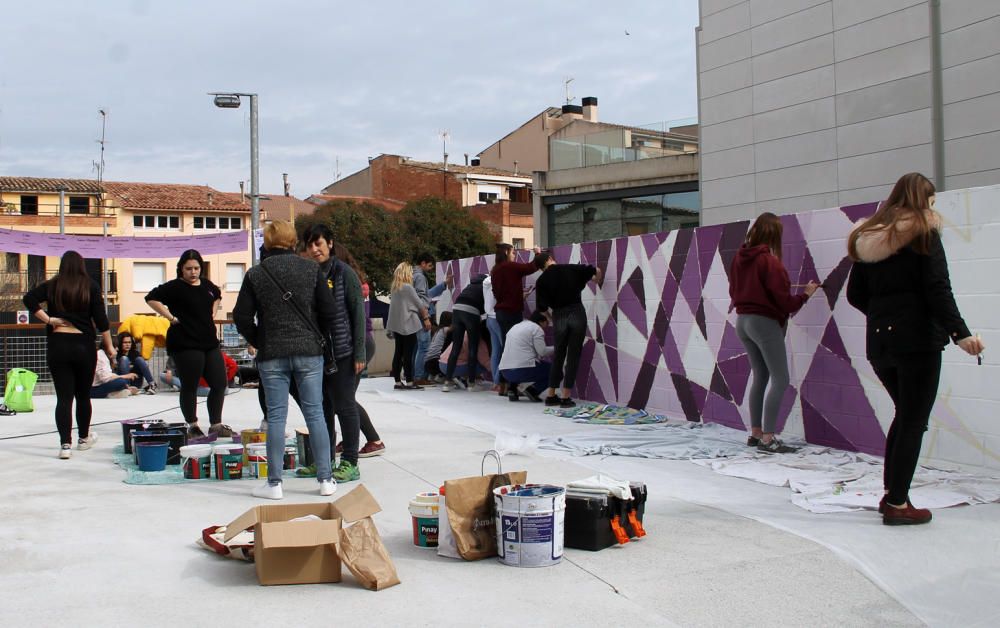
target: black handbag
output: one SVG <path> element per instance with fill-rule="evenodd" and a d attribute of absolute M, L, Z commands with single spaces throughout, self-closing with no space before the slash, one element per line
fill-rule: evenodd
<path fill-rule="evenodd" d="M 292 292 L 281 287 L 277 280 L 269 270 L 262 264 L 258 265 L 274 286 L 282 295 L 282 300 L 290 304 L 297 315 L 304 324 L 309 327 L 317 338 L 322 350 L 324 361 L 324 373 L 328 375 L 337 373 L 337 369 L 336 360 L 333 351 L 332 343 L 321 331 L 310 317 L 305 313 Z"/>

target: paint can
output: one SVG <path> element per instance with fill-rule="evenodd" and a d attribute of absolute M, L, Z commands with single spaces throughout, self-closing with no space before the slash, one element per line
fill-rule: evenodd
<path fill-rule="evenodd" d="M 184 477 L 188 479 L 205 479 L 211 477 L 212 457 L 212 452 L 213 446 L 209 444 L 198 444 L 194 445 L 188 445 L 181 447 L 180 452 Z"/>
<path fill-rule="evenodd" d="M 213 446 L 214 473 L 217 480 L 222 480 L 241 479 L 243 467 L 243 448 L 241 445 L 229 444 L 222 444 Z"/>
<path fill-rule="evenodd" d="M 530 484 L 499 487 L 493 491 L 495 504 L 499 559 L 503 564 L 521 567 L 539 567 L 557 564 L 563 556 L 565 513 L 565 488 L 551 485 Z"/>
<path fill-rule="evenodd" d="M 249 444 L 244 446 L 245 456 L 247 462 L 245 468 L 250 478 L 256 478 L 267 479 L 268 473 L 267 444 L 258 442 Z"/>
<path fill-rule="evenodd" d="M 439 504 L 439 495 L 435 492 L 423 492 L 417 494 L 409 503 L 409 511 L 412 521 L 413 542 L 415 546 L 425 548 L 436 548 L 438 544 Z"/>
<path fill-rule="evenodd" d="M 133 448 L 132 433 L 135 431 L 145 431 L 149 427 L 157 425 L 164 425 L 163 421 L 159 420 L 150 421 L 139 419 L 128 419 L 121 421 L 123 436 L 123 447 L 124 453 L 129 454 L 133 453 Z"/>
<path fill-rule="evenodd" d="M 248 448 L 250 444 L 262 443 L 266 442 L 267 433 L 263 430 L 255 429 L 240 430 L 238 442 L 234 437 L 234 442 L 237 442 L 243 446 L 244 450 L 244 458 L 243 463 L 245 469 L 249 464 L 249 452 Z"/>
<path fill-rule="evenodd" d="M 295 470 L 297 467 L 297 446 L 286 446 L 284 450 L 283 465 L 283 470 Z"/>

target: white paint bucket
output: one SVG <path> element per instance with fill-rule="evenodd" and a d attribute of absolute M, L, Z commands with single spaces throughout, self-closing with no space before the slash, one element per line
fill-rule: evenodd
<path fill-rule="evenodd" d="M 411 514 L 413 543 L 416 547 L 433 548 L 438 547 L 439 513 L 439 495 L 435 492 L 423 492 L 417 494 L 409 503 L 409 513 Z"/>
<path fill-rule="evenodd" d="M 521 567 L 539 567 L 553 565 L 561 561 L 564 544 L 565 488 L 557 486 L 529 484 L 500 487 L 494 490 L 498 555 L 503 564 Z"/>
<path fill-rule="evenodd" d="M 257 442 L 245 446 L 246 458 L 246 467 L 248 471 L 249 477 L 254 478 L 266 479 L 268 475 L 267 442 Z"/>

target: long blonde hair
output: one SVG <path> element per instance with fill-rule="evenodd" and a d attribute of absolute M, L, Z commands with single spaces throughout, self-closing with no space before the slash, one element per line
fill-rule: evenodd
<path fill-rule="evenodd" d="M 890 194 L 873 215 L 852 231 L 848 239 L 848 254 L 853 261 L 860 261 L 857 245 L 859 237 L 869 232 L 884 230 L 888 233 L 888 244 L 894 251 L 910 243 L 917 253 L 928 254 L 931 234 L 935 227 L 929 218 L 932 213 L 930 199 L 937 193 L 934 184 L 922 174 L 914 172 L 904 175 L 898 180 Z"/>
<path fill-rule="evenodd" d="M 413 272 L 412 267 L 409 263 L 404 261 L 397 265 L 394 271 L 391 286 L 391 292 L 394 293 L 400 289 L 403 285 L 412 284 L 413 280 Z"/>

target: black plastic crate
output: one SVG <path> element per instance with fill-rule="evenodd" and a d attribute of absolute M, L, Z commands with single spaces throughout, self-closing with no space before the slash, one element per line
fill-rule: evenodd
<path fill-rule="evenodd" d="M 609 494 L 590 494 L 567 492 L 565 518 L 565 547 L 595 551 L 618 544 L 618 540 L 612 528 L 612 519 L 617 515 L 623 528 L 631 539 L 640 535 L 628 521 L 628 513 L 634 509 L 637 521 L 642 522 L 647 498 L 647 490 L 645 484 L 634 481 L 631 485 L 633 500 L 622 500 Z"/>

